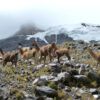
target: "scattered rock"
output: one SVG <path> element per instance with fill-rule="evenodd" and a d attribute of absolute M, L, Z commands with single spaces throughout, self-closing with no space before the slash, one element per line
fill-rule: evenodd
<path fill-rule="evenodd" d="M 68 72 L 62 72 L 58 74 L 58 79 L 63 82 L 68 81 L 70 81 L 71 76 L 70 75 Z"/>
<path fill-rule="evenodd" d="M 44 100 L 53 100 L 55 99 L 51 98 L 48 97 Z"/>
<path fill-rule="evenodd" d="M 96 99 L 100 99 L 100 94 L 96 94 L 92 96 L 95 98 Z"/>
<path fill-rule="evenodd" d="M 35 84 L 39 86 L 47 85 L 48 81 L 44 78 L 45 79 L 38 78 L 40 79 L 35 79 L 32 84 L 32 85 L 36 85 Z"/>
<path fill-rule="evenodd" d="M 75 66 L 69 61 L 68 61 L 64 63 L 64 65 L 69 66 L 73 68 Z"/>
<path fill-rule="evenodd" d="M 91 71 L 89 71 L 88 76 L 89 79 L 94 80 L 98 80 L 99 79 L 99 75 L 95 72 Z"/>
<path fill-rule="evenodd" d="M 67 86 L 66 85 L 64 90 L 67 92 L 70 92 L 71 90 L 71 88 Z"/>
<path fill-rule="evenodd" d="M 87 84 L 88 85 L 89 80 L 87 76 L 85 75 L 74 75 L 75 80 L 76 78 L 77 83 L 81 85 L 80 83 Z"/>
<path fill-rule="evenodd" d="M 71 69 L 69 72 L 71 76 L 78 75 L 78 71 L 75 69 Z"/>
<path fill-rule="evenodd" d="M 81 66 L 79 70 L 79 74 L 82 75 L 84 75 L 85 70 L 85 66 Z"/>
<path fill-rule="evenodd" d="M 98 93 L 97 89 L 93 88 L 91 88 L 90 91 L 90 93 L 94 94 L 98 94 Z"/>
<path fill-rule="evenodd" d="M 37 87 L 35 91 L 36 93 L 36 95 L 41 96 L 45 95 L 49 97 L 53 97 L 57 96 L 57 94 L 56 90 L 53 89 L 47 86 L 40 86 L 42 87 Z"/>

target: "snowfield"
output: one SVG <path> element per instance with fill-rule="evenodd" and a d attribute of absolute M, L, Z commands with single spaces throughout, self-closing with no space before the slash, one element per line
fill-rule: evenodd
<path fill-rule="evenodd" d="M 48 28 L 45 32 L 41 32 L 34 34 L 36 35 L 27 35 L 27 38 L 25 39 L 30 40 L 32 38 L 37 38 L 35 39 L 40 38 L 42 40 L 43 40 L 47 43 L 48 43 L 45 38 L 45 36 L 49 36 L 53 34 L 57 35 L 62 33 L 66 34 L 70 37 L 71 37 L 75 40 L 85 40 L 83 41 L 88 42 L 92 40 L 96 40 L 96 41 L 100 40 L 100 27 L 97 27 L 97 25 L 90 25 L 86 24 L 86 26 L 81 24 L 76 24 L 74 25 L 64 25 Z"/>

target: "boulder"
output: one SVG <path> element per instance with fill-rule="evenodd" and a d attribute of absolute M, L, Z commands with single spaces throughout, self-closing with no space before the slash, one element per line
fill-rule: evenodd
<path fill-rule="evenodd" d="M 74 75 L 74 77 L 76 81 L 80 86 L 81 84 L 79 83 L 86 84 L 86 86 L 89 82 L 89 80 L 87 76 L 85 75 Z"/>
<path fill-rule="evenodd" d="M 94 80 L 98 80 L 99 79 L 99 75 L 95 72 L 93 71 L 89 71 L 88 76 L 89 79 Z"/>
<path fill-rule="evenodd" d="M 41 96 L 45 95 L 49 97 L 53 97 L 57 96 L 57 94 L 56 90 L 53 89 L 47 86 L 40 86 L 42 87 L 37 87 L 35 91 L 36 95 Z"/>
<path fill-rule="evenodd" d="M 71 75 L 67 72 L 62 72 L 58 74 L 58 79 L 63 82 L 68 81 L 70 81 L 71 77 Z"/>
<path fill-rule="evenodd" d="M 47 85 L 48 81 L 49 80 L 43 79 L 38 78 L 34 80 L 32 84 L 32 85 L 36 85 L 35 84 L 39 86 Z"/>
<path fill-rule="evenodd" d="M 92 96 L 97 100 L 100 99 L 100 94 L 96 94 Z"/>
<path fill-rule="evenodd" d="M 98 93 L 97 89 L 93 88 L 92 88 L 88 91 L 90 91 L 90 93 L 94 94 L 98 94 Z"/>

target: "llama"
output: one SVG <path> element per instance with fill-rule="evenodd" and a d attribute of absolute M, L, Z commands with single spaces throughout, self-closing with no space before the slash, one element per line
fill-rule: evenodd
<path fill-rule="evenodd" d="M 1 56 L 2 54 L 3 65 L 4 67 L 7 63 L 8 62 L 12 62 L 12 66 L 14 64 L 16 66 L 18 58 L 18 53 L 14 52 L 8 53 L 4 53 L 2 49 L 3 48 L 0 48 Z"/>
<path fill-rule="evenodd" d="M 52 57 L 54 54 L 57 48 L 55 43 L 54 42 L 50 44 L 46 45 L 45 45 L 41 47 L 38 46 L 37 42 L 34 42 L 33 45 L 33 47 L 34 45 L 37 51 L 38 53 L 39 51 L 40 57 L 40 62 L 43 56 L 44 58 L 44 64 L 46 60 L 46 58 L 48 55 L 51 63 Z"/>
<path fill-rule="evenodd" d="M 94 52 L 92 49 L 88 48 L 88 50 L 90 54 L 97 62 L 97 67 L 100 62 L 100 52 Z"/>
<path fill-rule="evenodd" d="M 70 47 L 67 48 L 61 48 L 56 50 L 55 52 L 57 56 L 58 61 L 60 64 L 60 57 L 64 55 L 66 55 L 69 61 L 71 59 L 70 54 Z"/>
<path fill-rule="evenodd" d="M 37 51 L 40 55 L 40 63 L 42 59 L 44 56 L 44 65 L 45 63 L 47 55 L 48 57 L 48 52 L 46 48 L 48 47 L 45 46 L 39 47 L 36 41 L 35 43 L 34 41 L 33 46 L 35 46 L 35 47 Z"/>
<path fill-rule="evenodd" d="M 18 48 L 21 55 L 21 57 L 23 60 L 27 60 L 33 57 L 35 57 L 36 53 L 36 50 L 35 49 L 24 51 L 23 50 L 20 46 L 19 48 Z"/>
<path fill-rule="evenodd" d="M 51 59 L 52 60 L 56 50 L 57 50 L 56 44 L 54 42 L 50 44 L 44 46 L 47 50 L 50 61 L 51 63 Z"/>

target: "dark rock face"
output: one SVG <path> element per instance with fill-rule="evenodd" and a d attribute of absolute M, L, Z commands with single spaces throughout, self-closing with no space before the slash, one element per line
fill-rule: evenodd
<path fill-rule="evenodd" d="M 73 41 L 73 39 L 66 34 L 62 33 L 60 35 L 59 33 L 56 37 L 55 33 L 54 35 L 46 36 L 45 38 L 49 43 L 53 42 L 58 42 L 56 43 L 61 44 L 63 42 L 69 41 Z M 56 40 L 57 37 L 57 41 Z"/>
<path fill-rule="evenodd" d="M 15 35 L 17 36 L 13 36 L 6 39 L 0 40 L 0 47 L 3 48 L 4 51 L 8 51 L 15 50 L 18 48 L 18 43 L 22 43 L 23 48 L 24 47 L 28 47 L 26 46 L 31 47 L 32 45 L 32 44 L 35 40 L 35 38 L 29 39 L 31 40 L 26 40 L 26 37 L 28 36 L 22 35 Z M 43 41 L 39 39 L 38 38 L 38 42 L 40 46 L 47 44 Z"/>
<path fill-rule="evenodd" d="M 26 40 L 27 36 L 28 35 L 15 35 L 6 39 L 0 40 L 0 47 L 3 48 L 4 51 L 8 51 L 15 50 L 18 48 L 18 43 L 21 43 L 23 47 L 32 47 L 32 44 L 35 40 L 35 38 L 31 38 L 30 40 Z M 57 43 L 59 44 L 66 41 L 73 41 L 72 37 L 71 39 L 67 34 L 60 34 L 58 35 L 57 36 Z M 54 35 L 50 35 L 52 36 L 46 36 L 45 39 L 46 39 L 48 43 L 55 42 L 56 36 Z M 40 47 L 41 46 L 48 44 L 44 42 L 46 41 L 44 41 L 39 38 L 37 38 L 37 41 Z"/>

